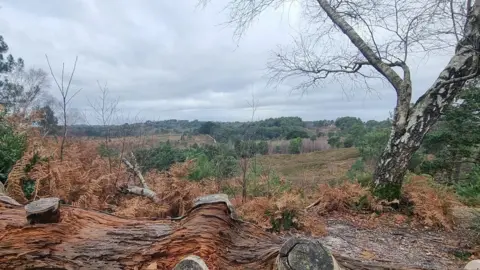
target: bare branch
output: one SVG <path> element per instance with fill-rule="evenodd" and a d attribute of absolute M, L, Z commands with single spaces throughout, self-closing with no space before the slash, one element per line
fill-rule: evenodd
<path fill-rule="evenodd" d="M 65 142 L 67 135 L 67 109 L 68 105 L 72 99 L 74 97 L 82 90 L 80 89 L 71 96 L 68 95 L 72 80 L 75 72 L 78 59 L 77 55 L 75 61 L 66 90 L 64 87 L 64 75 L 65 63 L 62 64 L 62 72 L 61 85 L 59 84 L 57 79 L 54 73 L 48 58 L 47 54 L 45 54 L 46 59 L 52 76 L 55 82 L 62 97 L 62 104 L 63 126 L 64 130 L 61 144 L 60 149 L 60 157 L 63 161 L 63 153 Z"/>
<path fill-rule="evenodd" d="M 57 80 L 55 75 L 54 74 L 50 63 L 47 54 L 45 54 L 46 59 L 49 67 L 50 72 L 60 92 L 61 91 L 62 93 L 63 89 L 63 82 L 62 84 L 62 88 L 59 84 Z M 63 78 L 62 79 L 63 81 Z"/>
<path fill-rule="evenodd" d="M 126 188 L 126 191 L 132 194 L 133 194 L 146 197 L 150 199 L 154 202 L 158 204 L 159 204 L 163 201 L 162 200 L 158 198 L 157 194 L 153 191 L 147 188 L 143 188 L 135 186 L 130 186 Z"/>
<path fill-rule="evenodd" d="M 136 160 L 134 155 L 135 154 L 131 153 L 132 160 L 133 160 L 135 165 L 133 165 L 125 158 L 122 159 L 123 163 L 131 170 L 135 173 L 140 180 L 143 187 L 143 188 L 148 189 L 150 189 L 147 184 L 144 178 L 143 177 L 142 173 L 141 173 L 135 160 Z"/>

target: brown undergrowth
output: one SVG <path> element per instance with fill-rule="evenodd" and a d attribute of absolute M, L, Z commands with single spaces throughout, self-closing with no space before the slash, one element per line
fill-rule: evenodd
<path fill-rule="evenodd" d="M 100 157 L 96 150 L 100 141 L 90 140 L 69 141 L 65 149 L 63 162 L 58 157 L 58 142 L 52 139 L 42 140 L 33 136 L 29 139 L 28 148 L 23 158 L 17 162 L 8 177 L 7 193 L 13 198 L 22 203 L 44 197 L 56 196 L 68 204 L 89 209 L 107 211 L 121 217 L 150 218 L 178 217 L 184 215 L 191 207 L 195 198 L 202 195 L 221 192 L 226 188 L 239 189 L 238 181 L 232 179 L 221 182 L 210 180 L 195 182 L 184 180 L 194 164 L 192 161 L 173 165 L 168 172 L 151 171 L 144 175 L 149 187 L 156 192 L 161 201 L 160 205 L 146 198 L 120 192 L 122 185 L 141 185 L 118 159 L 111 164 L 114 168 L 111 173 L 106 159 Z M 316 235 L 324 235 L 326 231 L 324 222 L 325 218 L 338 215 L 378 224 L 391 220 L 404 222 L 408 220 L 431 227 L 451 229 L 454 225 L 450 207 L 460 204 L 451 192 L 435 185 L 426 176 L 414 176 L 409 178 L 404 187 L 404 199 L 393 203 L 375 199 L 368 189 L 355 182 L 346 181 L 335 184 L 319 183 L 312 188 L 306 189 L 293 185 L 289 186 L 281 176 L 273 183 L 267 176 L 259 178 L 254 187 L 258 197 L 250 197 L 245 204 L 233 194 L 229 195 L 239 215 L 244 219 L 255 223 L 273 232 L 282 232 L 288 230 L 299 230 Z M 22 189 L 24 182 L 29 179 L 35 180 L 35 188 L 31 197 L 27 198 Z"/>
<path fill-rule="evenodd" d="M 454 224 L 453 207 L 462 205 L 453 192 L 444 186 L 437 184 L 428 176 L 413 175 L 408 177 L 409 178 L 404 186 L 404 195 L 407 201 L 411 204 L 410 208 L 411 214 L 413 214 L 421 224 L 432 227 L 444 228 L 451 230 Z"/>

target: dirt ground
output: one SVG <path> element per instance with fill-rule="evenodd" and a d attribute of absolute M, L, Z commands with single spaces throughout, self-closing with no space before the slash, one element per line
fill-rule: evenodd
<path fill-rule="evenodd" d="M 409 268 L 432 269 L 462 269 L 467 262 L 455 256 L 455 253 L 460 253 L 461 249 L 459 245 L 461 241 L 456 237 L 452 237 L 452 233 L 444 232 L 436 232 L 424 230 L 416 230 L 409 228 L 400 228 L 382 227 L 374 229 L 359 228 L 344 221 L 328 220 L 328 235 L 320 239 L 323 243 L 335 253 L 338 253 L 344 256 L 361 260 L 365 262 L 375 262 L 386 265 L 391 264 L 395 264 L 402 265 Z"/>

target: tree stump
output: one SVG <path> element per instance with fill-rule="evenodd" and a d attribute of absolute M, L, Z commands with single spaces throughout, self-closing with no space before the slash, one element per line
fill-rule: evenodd
<path fill-rule="evenodd" d="M 26 205 L 25 208 L 27 216 L 27 220 L 29 224 L 33 225 L 34 224 L 58 223 L 60 219 L 60 202 L 58 198 L 43 198 L 32 202 Z"/>
<path fill-rule="evenodd" d="M 317 270 L 341 270 L 334 258 L 326 248 L 318 241 L 292 237 L 281 248 L 277 260 L 277 270 L 300 270 L 304 269 Z"/>
<path fill-rule="evenodd" d="M 208 270 L 208 268 L 204 261 L 199 257 L 194 255 L 190 255 L 178 263 L 173 270 Z"/>

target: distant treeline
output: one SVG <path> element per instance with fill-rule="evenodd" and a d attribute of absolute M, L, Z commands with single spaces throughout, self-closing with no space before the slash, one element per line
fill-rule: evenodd
<path fill-rule="evenodd" d="M 303 138 L 319 137 L 327 135 L 322 130 L 336 127 L 341 128 L 348 124 L 350 121 L 361 122 L 360 118 L 348 117 L 342 117 L 335 120 L 303 121 L 300 117 L 280 117 L 251 122 L 227 122 L 176 120 L 175 119 L 159 121 L 147 121 L 143 123 L 139 123 L 108 126 L 90 125 L 79 125 L 71 126 L 68 133 L 73 136 L 104 137 L 107 132 L 111 138 L 117 137 L 162 134 L 181 134 L 185 136 L 204 134 L 212 136 L 216 141 L 221 142 L 240 140 L 265 140 Z M 381 125 L 386 121 L 379 122 L 374 120 L 370 120 L 364 124 L 368 126 Z"/>

